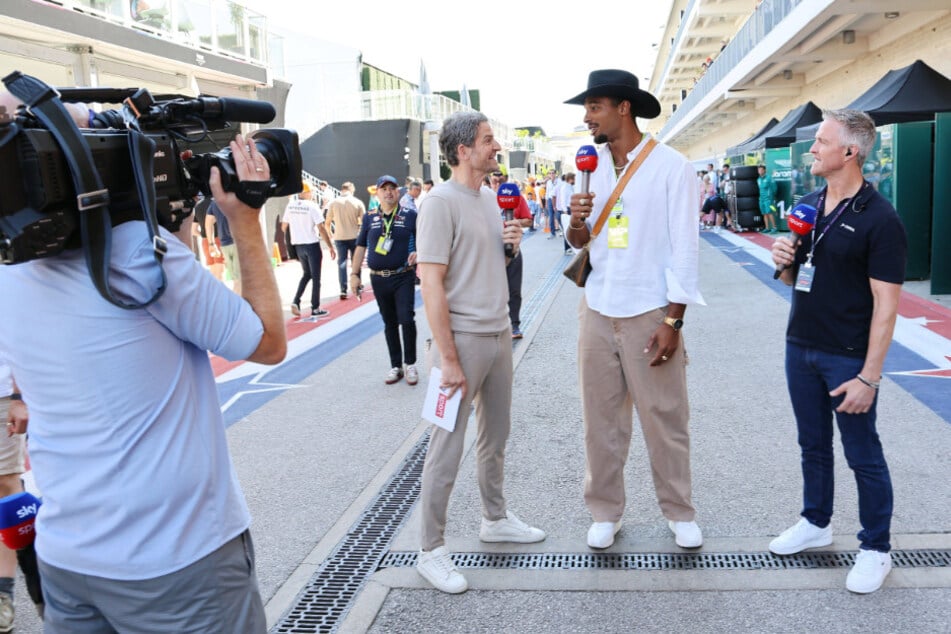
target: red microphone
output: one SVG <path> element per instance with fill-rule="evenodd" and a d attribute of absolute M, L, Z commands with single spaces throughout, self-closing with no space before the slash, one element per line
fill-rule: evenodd
<path fill-rule="evenodd" d="M 581 193 L 589 193 L 590 175 L 597 167 L 598 163 L 598 157 L 596 148 L 592 145 L 584 145 L 579 148 L 576 154 L 575 160 L 577 169 L 581 174 Z"/>
<path fill-rule="evenodd" d="M 0 539 L 10 550 L 18 550 L 26 547 L 33 543 L 35 535 L 34 524 L 38 509 L 41 504 L 40 500 L 28 492 L 21 492 L 0 499 Z"/>
<path fill-rule="evenodd" d="M 801 203 L 796 205 L 790 214 L 787 218 L 787 224 L 789 228 L 794 235 L 793 240 L 793 248 L 797 247 L 803 236 L 811 232 L 815 224 L 818 213 L 816 208 L 805 203 Z M 785 269 L 785 265 L 780 265 L 774 272 L 774 279 L 778 279 Z"/>
<path fill-rule="evenodd" d="M 514 210 L 519 206 L 520 198 L 520 192 L 518 186 L 513 183 L 504 183 L 499 186 L 497 194 L 497 202 L 499 207 L 503 210 L 505 221 L 514 220 Z M 509 243 L 505 243 L 504 247 L 506 257 L 514 257 L 514 246 Z"/>

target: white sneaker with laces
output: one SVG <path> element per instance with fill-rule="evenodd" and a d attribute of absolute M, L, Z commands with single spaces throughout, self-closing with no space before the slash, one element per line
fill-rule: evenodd
<path fill-rule="evenodd" d="M 805 518 L 801 518 L 795 525 L 786 530 L 769 543 L 769 551 L 778 555 L 788 555 L 798 553 L 807 549 L 827 546 L 833 543 L 831 524 L 825 528 L 821 528 L 811 523 Z"/>
<path fill-rule="evenodd" d="M 384 382 L 388 385 L 393 384 L 399 381 L 403 376 L 403 372 L 402 368 L 398 367 L 393 367 L 387 374 Z"/>
<path fill-rule="evenodd" d="M 412 385 L 417 385 L 419 378 L 418 371 L 415 365 L 408 365 L 405 369 L 405 377 L 407 384 Z"/>
<path fill-rule="evenodd" d="M 617 522 L 594 522 L 589 529 L 587 536 L 587 543 L 590 548 L 602 549 L 610 547 L 614 542 L 615 536 L 621 528 L 622 523 L 619 519 Z"/>
<path fill-rule="evenodd" d="M 847 589 L 854 593 L 865 594 L 877 591 L 882 585 L 892 567 L 890 553 L 871 550 L 860 549 L 854 564 L 847 577 L 846 584 Z"/>
<path fill-rule="evenodd" d="M 511 512 L 507 512 L 506 517 L 499 520 L 491 521 L 482 518 L 479 539 L 484 542 L 499 542 L 532 543 L 543 541 L 546 537 L 546 533 L 540 529 L 530 526 L 521 520 Z"/>
<path fill-rule="evenodd" d="M 431 551 L 420 551 L 417 561 L 416 568 L 420 575 L 429 582 L 437 589 L 447 593 L 454 594 L 465 592 L 468 587 L 465 577 L 457 571 L 445 546 L 441 546 Z"/>
<path fill-rule="evenodd" d="M 699 527 L 695 521 L 686 522 L 680 521 L 669 521 L 668 525 L 675 536 L 675 543 L 682 548 L 697 548 L 701 547 L 703 542 L 702 533 Z"/>

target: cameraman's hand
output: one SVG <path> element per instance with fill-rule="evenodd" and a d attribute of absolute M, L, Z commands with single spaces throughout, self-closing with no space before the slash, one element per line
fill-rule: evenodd
<path fill-rule="evenodd" d="M 266 160 L 258 151 L 252 139 L 246 139 L 240 133 L 229 143 L 235 165 L 235 170 L 239 181 L 270 181 L 269 165 Z M 213 167 L 210 174 L 209 183 L 213 198 L 229 221 L 229 225 L 233 228 L 235 224 L 250 221 L 257 225 L 259 209 L 254 209 L 245 204 L 232 192 L 225 192 L 222 187 L 220 174 L 217 168 Z"/>

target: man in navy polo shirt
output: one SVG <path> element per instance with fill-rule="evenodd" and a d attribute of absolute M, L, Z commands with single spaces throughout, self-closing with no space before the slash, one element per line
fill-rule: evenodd
<path fill-rule="evenodd" d="M 385 327 L 384 333 L 389 353 L 391 368 L 385 379 L 386 384 L 397 383 L 404 375 L 408 384 L 415 385 L 418 381 L 418 372 L 416 367 L 415 280 L 416 249 L 415 242 L 417 213 L 414 209 L 400 208 L 398 183 L 394 177 L 385 174 L 377 180 L 377 195 L 381 204 L 375 211 L 364 216 L 352 261 L 351 288 L 355 290 L 360 286 L 360 269 L 366 254 L 371 283 Z M 400 337 L 402 329 L 402 346 Z"/>
<path fill-rule="evenodd" d="M 871 593 L 880 588 L 891 568 L 889 539 L 893 500 L 891 479 L 876 428 L 876 404 L 884 360 L 893 334 L 905 269 L 907 242 L 904 228 L 893 206 L 862 177 L 862 166 L 876 142 L 874 122 L 866 113 L 853 110 L 825 111 L 811 151 L 815 159 L 810 172 L 827 180 L 827 187 L 804 197 L 800 202 L 814 206 L 819 211 L 816 225 L 797 247 L 785 236 L 774 241 L 772 255 L 775 265 L 786 267 L 780 279 L 795 287 L 787 331 L 786 375 L 797 426 L 804 482 L 802 518 L 770 543 L 769 548 L 775 554 L 786 555 L 833 543 L 830 522 L 833 509 L 833 410 L 836 417 L 846 458 L 855 476 L 858 492 L 860 550 L 845 586 L 855 593 Z"/>

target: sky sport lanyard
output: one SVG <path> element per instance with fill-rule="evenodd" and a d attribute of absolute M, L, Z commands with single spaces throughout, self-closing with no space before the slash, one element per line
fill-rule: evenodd
<path fill-rule="evenodd" d="M 842 200 L 838 205 L 829 221 L 825 223 L 821 233 L 816 238 L 816 224 L 812 229 L 812 243 L 804 265 L 811 268 L 814 252 L 818 244 L 824 237 L 855 197 L 855 196 Z M 824 209 L 827 187 L 820 196 L 817 207 L 819 209 Z"/>

